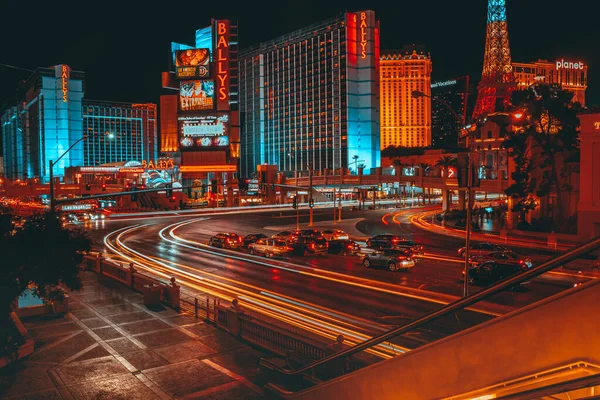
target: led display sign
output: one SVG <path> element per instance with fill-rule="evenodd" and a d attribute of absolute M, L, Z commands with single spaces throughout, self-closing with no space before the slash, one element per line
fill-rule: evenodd
<path fill-rule="evenodd" d="M 214 109 L 214 99 L 215 93 L 213 80 L 185 80 L 180 82 L 180 86 L 179 107 L 180 111 L 187 111 L 210 110 Z"/>
<path fill-rule="evenodd" d="M 191 78 L 198 77 L 203 78 L 209 76 L 209 69 L 210 53 L 209 49 L 203 48 L 197 49 L 180 50 L 176 51 L 176 55 L 175 59 L 176 65 L 176 74 L 177 78 Z"/>
<path fill-rule="evenodd" d="M 568 62 L 563 59 L 564 60 L 556 61 L 556 68 L 557 70 L 562 69 L 576 69 L 583 70 L 584 66 L 583 62 Z"/>
<path fill-rule="evenodd" d="M 218 90 L 217 97 L 217 106 L 218 110 L 229 110 L 229 83 L 230 79 L 229 70 L 229 21 L 216 21 L 217 32 L 216 39 L 217 40 L 216 47 L 217 54 L 216 58 L 217 70 L 216 74 Z"/>
<path fill-rule="evenodd" d="M 181 150 L 195 150 L 229 146 L 229 117 L 228 113 L 213 113 L 209 114 L 187 115 L 181 115 L 178 117 L 180 142 Z"/>

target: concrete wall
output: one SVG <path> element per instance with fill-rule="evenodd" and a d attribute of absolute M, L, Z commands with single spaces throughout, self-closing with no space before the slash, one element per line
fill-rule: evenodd
<path fill-rule="evenodd" d="M 580 200 L 578 208 L 578 236 L 583 240 L 587 240 L 600 235 L 600 113 L 594 114 L 587 114 L 579 116 L 581 122 L 580 145 L 581 150 L 580 167 Z"/>
<path fill-rule="evenodd" d="M 484 388 L 491 385 L 578 361 L 600 363 L 600 326 L 597 321 L 598 310 L 597 302 L 600 297 L 600 282 L 594 281 L 584 285 L 455 335 L 390 360 L 379 363 L 333 380 L 292 397 L 304 399 L 395 399 L 412 400 L 438 399 Z"/>

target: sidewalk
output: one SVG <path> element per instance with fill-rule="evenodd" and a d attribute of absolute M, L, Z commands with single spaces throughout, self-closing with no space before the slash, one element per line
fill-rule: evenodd
<path fill-rule="evenodd" d="M 92 272 L 86 271 L 81 273 L 84 288 L 79 292 L 70 293 L 69 313 L 59 318 L 26 318 L 22 321 L 35 341 L 36 350 L 31 356 L 20 362 L 0 370 L 0 399 L 171 399 L 175 398 L 194 399 L 263 399 L 262 387 L 266 382 L 259 374 L 258 359 L 271 356 L 247 346 L 227 333 L 192 316 L 161 307 L 152 311 L 143 305 L 143 296 Z"/>

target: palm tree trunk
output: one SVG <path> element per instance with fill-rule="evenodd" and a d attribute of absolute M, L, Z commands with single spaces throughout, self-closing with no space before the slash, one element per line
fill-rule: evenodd
<path fill-rule="evenodd" d="M 554 232 L 559 232 L 562 228 L 563 223 L 563 219 L 562 210 L 563 212 L 562 203 L 562 192 L 560 178 L 556 166 L 555 162 L 552 162 L 552 167 L 551 169 L 555 185 L 556 200 L 554 204 L 554 208 L 553 213 L 554 213 L 553 224 Z"/>

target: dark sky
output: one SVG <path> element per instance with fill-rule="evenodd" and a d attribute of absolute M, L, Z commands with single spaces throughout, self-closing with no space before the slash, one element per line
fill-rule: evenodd
<path fill-rule="evenodd" d="M 153 2 L 121 1 L 72 2 L 65 1 L 10 1 L 3 5 L 0 23 L 0 63 L 31 69 L 63 63 L 86 73 L 86 99 L 138 102 L 158 102 L 161 82 L 160 73 L 167 68 L 170 41 L 193 44 L 195 30 L 209 25 L 211 17 L 239 20 L 240 46 L 248 46 L 277 36 L 348 10 L 373 9 L 381 23 L 381 49 L 396 49 L 404 45 L 423 44 L 432 55 L 434 80 L 469 75 L 477 82 L 480 78 L 484 47 L 487 0 L 358 1 L 312 0 L 277 2 L 208 0 L 204 1 L 159 1 L 160 7 L 153 6 Z M 592 7 L 597 0 L 564 1 L 552 0 L 506 0 L 511 48 L 514 61 L 524 62 L 542 59 L 567 58 L 589 64 L 588 104 L 600 104 L 600 64 L 600 22 Z M 27 78 L 29 73 L 0 66 L 0 104 L 4 103 L 14 92 L 20 80 Z"/>

